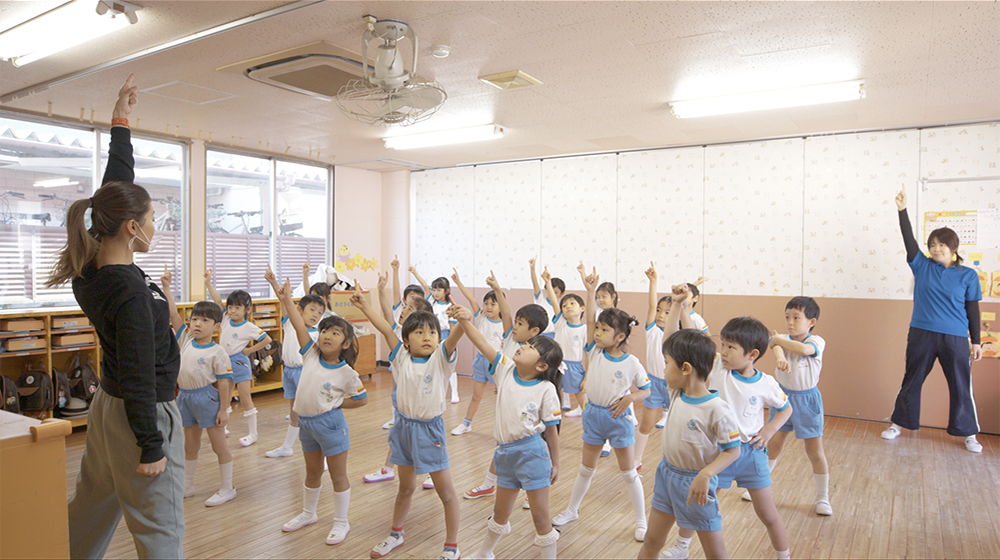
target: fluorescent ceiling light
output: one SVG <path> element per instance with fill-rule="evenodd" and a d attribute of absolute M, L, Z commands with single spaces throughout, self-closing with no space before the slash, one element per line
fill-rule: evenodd
<path fill-rule="evenodd" d="M 79 181 L 71 181 L 69 177 L 62 177 L 53 179 L 35 181 L 33 185 L 35 187 L 48 188 L 78 185 Z"/>
<path fill-rule="evenodd" d="M 94 8 L 95 4 L 89 0 L 76 0 L 54 9 L 0 34 L 0 58 L 11 61 L 15 67 L 20 67 L 50 55 L 83 43 L 129 25 L 128 20 L 124 17 L 103 17 L 97 14 Z"/>
<path fill-rule="evenodd" d="M 677 118 L 688 118 L 810 105 L 861 99 L 865 96 L 864 79 L 851 81 L 814 85 L 692 100 L 670 102 L 671 111 Z"/>
<path fill-rule="evenodd" d="M 404 136 L 387 137 L 383 139 L 386 147 L 400 150 L 480 141 L 504 138 L 504 129 L 501 125 L 490 124 L 466 128 L 423 133 Z"/>

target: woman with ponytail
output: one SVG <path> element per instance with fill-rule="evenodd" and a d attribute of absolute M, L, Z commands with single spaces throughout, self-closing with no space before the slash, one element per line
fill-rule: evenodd
<path fill-rule="evenodd" d="M 86 444 L 75 491 L 68 504 L 71 558 L 103 558 L 123 514 L 140 558 L 182 558 L 184 465 L 182 424 L 175 398 L 180 352 L 171 329 L 168 304 L 161 289 L 132 261 L 135 252 L 149 252 L 154 231 L 153 210 L 148 191 L 134 183 L 134 162 L 127 118 L 138 101 L 131 74 L 121 89 L 113 113 L 108 162 L 102 185 L 91 198 L 74 201 L 67 214 L 67 242 L 59 256 L 47 284 L 50 288 L 71 281 L 75 298 L 97 331 L 102 350 L 101 382 L 89 410 Z"/>

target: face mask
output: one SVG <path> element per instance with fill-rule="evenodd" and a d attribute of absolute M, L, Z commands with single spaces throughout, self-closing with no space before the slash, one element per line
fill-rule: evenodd
<path fill-rule="evenodd" d="M 135 240 L 141 238 L 146 243 L 148 248 L 147 252 L 150 253 L 154 252 L 156 245 L 151 240 L 147 238 L 140 225 L 140 227 L 138 231 L 138 235 L 133 235 L 128 244 L 129 248 L 132 249 L 132 244 Z"/>

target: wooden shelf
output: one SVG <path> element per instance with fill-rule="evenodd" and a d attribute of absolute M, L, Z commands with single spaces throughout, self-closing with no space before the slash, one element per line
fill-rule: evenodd
<path fill-rule="evenodd" d="M 266 381 L 254 383 L 251 389 L 251 393 L 263 392 L 282 388 L 282 383 L 279 379 L 279 381 Z"/>
<path fill-rule="evenodd" d="M 22 352 L 16 351 L 6 351 L 0 354 L 0 359 L 14 357 L 20 357 L 33 356 L 46 355 L 50 352 L 47 348 L 43 349 Z"/>
<path fill-rule="evenodd" d="M 56 347 L 52 348 L 51 353 L 55 354 L 58 353 L 62 353 L 78 351 L 87 350 L 92 350 L 97 348 L 97 346 L 93 344 L 77 346 L 60 347 Z"/>
<path fill-rule="evenodd" d="M 53 329 L 49 332 L 54 335 L 67 334 L 81 333 L 90 332 L 94 332 L 95 328 L 91 326 L 89 327 L 85 326 L 83 327 L 78 327 L 62 329 Z"/>
<path fill-rule="evenodd" d="M 43 329 L 44 330 L 26 331 L 22 331 L 10 332 L 8 331 L 0 333 L 0 339 L 15 338 L 37 336 L 44 336 L 47 332 Z"/>
<path fill-rule="evenodd" d="M 86 426 L 88 417 L 86 415 L 81 417 L 69 418 L 61 418 L 70 422 L 72 427 Z"/>

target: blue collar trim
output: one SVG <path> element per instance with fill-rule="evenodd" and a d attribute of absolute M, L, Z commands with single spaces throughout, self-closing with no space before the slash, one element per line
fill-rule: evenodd
<path fill-rule="evenodd" d="M 685 403 L 695 405 L 702 404 L 710 400 L 715 398 L 719 398 L 718 391 L 714 390 L 709 390 L 709 394 L 701 397 L 696 398 L 688 396 L 682 389 L 680 393 L 680 397 Z"/>
<path fill-rule="evenodd" d="M 542 380 L 539 378 L 528 380 L 522 379 L 518 373 L 516 366 L 513 373 L 514 379 L 516 383 L 522 386 L 533 386 L 539 384 Z"/>
<path fill-rule="evenodd" d="M 321 353 L 319 357 L 320 359 L 320 363 L 324 368 L 329 369 L 337 369 L 346 365 L 346 361 L 342 359 L 336 364 L 331 364 L 325 360 Z"/>
<path fill-rule="evenodd" d="M 603 352 L 605 358 L 610 361 L 615 362 L 621 362 L 628 358 L 631 354 L 625 353 L 619 357 L 613 357 L 608 353 L 607 349 L 604 349 Z"/>
<path fill-rule="evenodd" d="M 742 374 L 735 370 L 730 370 L 730 372 L 735 379 L 744 383 L 753 383 L 757 382 L 762 378 L 762 374 L 759 370 L 755 369 L 755 375 L 751 376 L 746 376 Z"/>
<path fill-rule="evenodd" d="M 249 321 L 246 319 L 239 323 L 234 323 L 230 317 L 229 321 L 231 326 L 234 327 L 239 327 L 247 323 Z"/>

